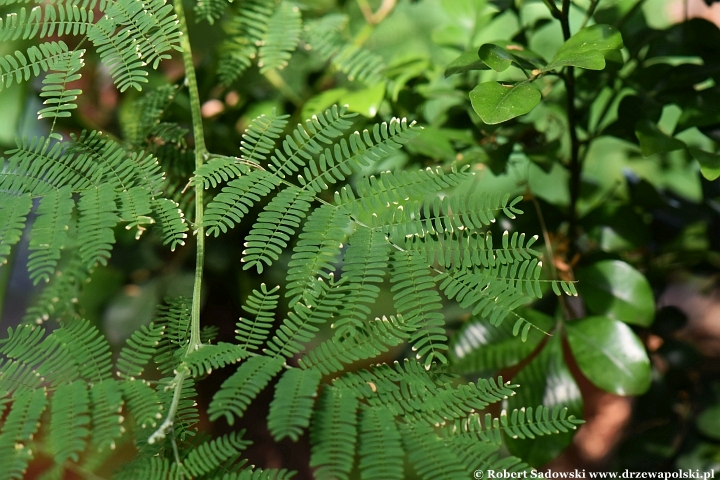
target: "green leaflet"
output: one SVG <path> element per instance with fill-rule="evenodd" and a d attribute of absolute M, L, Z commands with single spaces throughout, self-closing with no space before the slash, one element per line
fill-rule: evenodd
<path fill-rule="evenodd" d="M 245 410 L 249 404 L 269 382 L 282 368 L 285 359 L 275 357 L 263 356 L 251 357 L 243 362 L 235 373 L 223 383 L 220 389 L 214 396 L 208 410 L 211 420 L 224 416 L 230 425 L 234 424 L 234 417 L 242 417 Z"/>
<path fill-rule="evenodd" d="M 262 73 L 274 69 L 281 69 L 285 67 L 297 45 L 301 30 L 301 19 L 299 7 L 283 2 L 278 4 L 272 16 L 268 19 L 266 31 L 258 50 L 259 58 L 258 65 Z"/>
<path fill-rule="evenodd" d="M 25 224 L 26 218 L 32 207 L 32 201 L 29 195 L 12 196 L 8 195 L 1 195 L 2 203 L 0 206 L 0 259 L 3 264 L 7 263 L 7 257 L 11 251 L 11 247 L 20 240 L 23 228 Z"/>
<path fill-rule="evenodd" d="M 355 446 L 357 439 L 356 427 L 358 402 L 353 393 L 345 390 L 333 388 L 325 388 L 320 398 L 313 419 L 310 433 L 312 446 L 310 461 L 310 467 L 316 467 L 315 476 L 319 479 L 347 479 L 353 465 Z"/>
<path fill-rule="evenodd" d="M 361 478 L 365 480 L 380 478 L 390 480 L 404 478 L 404 452 L 402 447 L 401 438 L 391 412 L 381 407 L 367 407 L 361 409 L 360 418 L 360 432 L 358 441 L 359 467 L 361 471 Z"/>
<path fill-rule="evenodd" d="M 276 385 L 274 398 L 270 405 L 270 409 L 268 417 L 268 427 L 274 439 L 279 440 L 289 436 L 293 441 L 297 441 L 305 428 L 308 427 L 314 404 L 314 399 L 317 395 L 317 391 L 321 378 L 321 374 L 318 370 L 310 369 L 306 370 L 292 369 L 284 374 Z"/>

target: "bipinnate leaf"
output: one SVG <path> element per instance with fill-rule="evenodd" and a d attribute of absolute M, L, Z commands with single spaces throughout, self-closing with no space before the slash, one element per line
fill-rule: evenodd
<path fill-rule="evenodd" d="M 502 407 L 509 410 L 542 404 L 548 409 L 559 408 L 568 408 L 569 414 L 578 416 L 582 414 L 583 408 L 582 394 L 563 357 L 561 338 L 557 335 L 550 338 L 539 354 L 513 378 L 513 382 L 523 385 L 517 391 L 517 395 L 507 398 Z M 568 432 L 546 437 L 540 442 L 536 440 L 511 438 L 507 435 L 505 440 L 511 453 L 521 458 L 530 465 L 537 466 L 543 465 L 553 459 L 571 443 L 574 432 Z"/>
<path fill-rule="evenodd" d="M 497 82 L 485 82 L 475 87 L 470 93 L 471 104 L 475 111 L 486 124 L 498 124 L 527 113 L 531 111 L 541 100 L 541 95 L 539 91 L 527 83 L 519 84 L 515 86 L 501 84 Z"/>
<path fill-rule="evenodd" d="M 566 323 L 568 339 L 572 353 L 580 369 L 587 378 L 599 388 L 618 395 L 640 395 L 650 387 L 651 379 L 650 361 L 641 340 L 625 323 L 604 316 L 594 316 Z"/>
<path fill-rule="evenodd" d="M 611 51 L 621 49 L 623 45 L 622 37 L 619 31 L 609 25 L 597 24 L 582 29 L 577 32 L 560 47 L 551 61 L 543 70 L 548 71 L 568 66 L 574 66 L 594 70 L 601 70 L 605 68 L 605 54 Z"/>

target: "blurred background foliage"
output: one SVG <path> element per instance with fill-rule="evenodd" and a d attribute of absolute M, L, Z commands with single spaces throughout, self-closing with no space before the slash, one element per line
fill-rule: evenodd
<path fill-rule="evenodd" d="M 605 69 L 575 69 L 573 112 L 568 107 L 567 68 L 550 75 L 530 75 L 543 100 L 526 114 L 497 123 L 484 122 L 471 101 L 471 90 L 489 81 L 512 85 L 525 79 L 519 58 L 545 66 L 564 42 L 563 31 L 548 2 L 517 0 L 298 0 L 307 35 L 312 35 L 312 21 L 335 13 L 343 40 L 368 52 L 375 68 L 355 79 L 339 61 L 330 65 L 302 42 L 283 71 L 264 71 L 254 65 L 230 83 L 221 81 L 222 46 L 232 25 L 225 17 L 211 23 L 191 17 L 191 31 L 209 150 L 235 156 L 244 129 L 255 116 L 273 111 L 290 114 L 296 122 L 339 102 L 359 114 L 357 126 L 402 115 L 426 127 L 403 151 L 362 173 L 369 174 L 411 166 L 470 166 L 478 175 L 465 189 L 522 195 L 524 215 L 513 221 L 501 220 L 494 233 L 498 239 L 505 230 L 539 236 L 547 277 L 578 281 L 579 298 L 548 296 L 525 311 L 526 317 L 553 337 L 532 330 L 523 344 L 506 323 L 499 328 L 448 305 L 452 369 L 471 378 L 499 372 L 526 387 L 506 407 L 565 405 L 588 422 L 577 434 L 508 442 L 507 450 L 536 467 L 661 471 L 683 468 L 720 471 L 720 182 L 720 157 L 716 154 L 720 133 L 720 29 L 720 7 L 693 0 L 579 0 L 570 4 L 569 25 L 573 34 L 585 25 L 608 24 L 620 33 L 623 47 L 604 54 Z M 170 254 L 152 232 L 136 243 L 131 232 L 117 230 L 118 243 L 108 267 L 98 268 L 77 301 L 85 317 L 98 323 L 116 346 L 152 317 L 161 298 L 192 291 L 192 244 Z M 177 128 L 174 142 L 153 140 L 164 136 L 136 131 L 146 92 L 117 93 L 109 76 L 91 55 L 82 82 L 77 114 L 60 125 L 65 134 L 92 127 L 156 153 L 176 186 L 176 197 L 187 213 L 193 203 L 182 190 L 192 170 L 188 98 L 182 88 L 182 61 L 178 56 L 150 74 L 147 90 L 166 88 L 171 93 L 158 128 Z M 231 337 L 245 295 L 261 280 L 256 272 L 241 269 L 240 257 L 249 226 L 242 224 L 228 234 L 208 240 L 203 323 L 220 329 L 219 341 Z M 307 477 L 307 441 L 274 443 L 265 429 L 267 394 L 244 419 L 255 443 L 248 455 L 258 466 L 295 468 Z M 10 149 L 15 135 L 45 135 L 49 126 L 36 120 L 38 82 L 12 86 L 0 98 L 0 144 Z M 18 323 L 35 292 L 25 270 L 26 242 L 15 253 L 11 268 L 0 269 L 3 327 Z M 510 51 L 512 64 L 499 72 L 477 51 L 485 44 L 500 46 L 500 60 Z M 206 404 L 223 379 L 223 371 L 199 384 L 200 400 Z M 260 276 L 269 284 L 282 283 L 289 255 Z M 0 56 L 26 45 L 22 40 L 0 42 Z M 373 314 L 383 315 L 392 295 L 383 290 Z M 399 353 L 391 350 L 384 360 L 393 360 Z"/>

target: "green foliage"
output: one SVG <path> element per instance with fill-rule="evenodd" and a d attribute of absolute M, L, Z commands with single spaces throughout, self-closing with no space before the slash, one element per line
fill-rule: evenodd
<path fill-rule="evenodd" d="M 693 23 L 701 34 L 657 32 L 645 24 L 639 8 L 591 3 L 581 23 L 552 2 L 534 25 L 537 4 L 489 2 L 385 2 L 374 12 L 368 3 L 203 0 L 194 2 L 197 24 L 189 35 L 183 2 L 107 0 L 30 7 L 1 1 L 9 13 L 0 20 L 0 40 L 9 46 L 0 58 L 0 89 L 39 94 L 38 128 L 23 125 L 2 161 L 0 173 L 0 260 L 26 263 L 32 284 L 44 284 L 22 322 L 0 339 L 0 478 L 21 478 L 41 450 L 53 464 L 45 474 L 62 477 L 67 469 L 88 477 L 123 457 L 117 478 L 286 479 L 296 472 L 249 467 L 243 457 L 257 413 L 259 400 L 273 391 L 266 423 L 273 440 L 306 443 L 315 479 L 465 478 L 472 472 L 507 470 L 520 473 L 547 463 L 571 442 L 583 398 L 564 355 L 598 388 L 620 395 L 643 395 L 656 375 L 637 329 L 652 328 L 657 315 L 649 270 L 681 262 L 661 240 L 649 245 L 650 229 L 666 215 L 717 220 L 717 200 L 705 201 L 700 218 L 663 189 L 683 184 L 676 173 L 697 167 L 709 179 L 718 177 L 716 70 L 707 51 L 720 34 L 710 24 Z M 237 429 L 213 438 L 207 423 L 223 421 Z M 610 136 L 622 141 L 607 157 L 596 152 Z M 494 373 L 521 365 L 510 384 Z M 234 340 L 225 327 L 229 316 L 239 317 Z M 204 381 L 221 370 L 222 384 Z M 665 105 L 677 105 L 682 112 L 674 118 Z M 102 110 L 119 101 L 119 115 Z M 185 75 L 176 72 L 181 54 Z M 95 71 L 109 75 L 104 86 Z M 692 245 L 691 234 L 676 241 Z"/>

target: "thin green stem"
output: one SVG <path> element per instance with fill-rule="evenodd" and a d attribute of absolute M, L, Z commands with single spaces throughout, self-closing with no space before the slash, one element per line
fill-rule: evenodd
<path fill-rule="evenodd" d="M 205 144 L 201 111 L 201 106 L 188 31 L 185 13 L 181 0 L 176 0 L 175 6 L 179 27 L 182 34 L 181 39 L 182 54 L 186 75 L 186 84 L 189 92 L 195 148 L 195 170 L 199 169 L 203 165 L 207 152 Z M 196 242 L 196 262 L 191 315 L 191 324 L 190 341 L 188 345 L 188 352 L 196 349 L 201 345 L 200 334 L 200 305 L 203 267 L 204 263 L 204 229 L 202 225 L 203 219 L 203 185 L 195 185 L 195 233 L 197 237 Z"/>
<path fill-rule="evenodd" d="M 570 157 L 568 166 L 570 173 L 570 195 L 569 218 L 569 229 L 568 233 L 570 242 L 568 261 L 572 259 L 576 250 L 575 243 L 578 234 L 577 230 L 578 226 L 577 205 L 580 194 L 581 173 L 582 167 L 580 157 L 580 143 L 578 138 L 577 129 L 578 116 L 575 105 L 575 82 L 574 67 L 567 67 L 563 76 L 567 99 L 567 111 L 569 131 L 571 146 Z M 564 38 L 566 42 L 572 35 L 569 24 L 570 0 L 563 0 L 562 7 L 562 16 L 560 21 Z"/>
<path fill-rule="evenodd" d="M 585 27 L 594 14 L 594 13 L 599 2 L 599 0 L 592 0 L 592 1 L 587 11 L 584 19 L 582 24 L 581 25 L 581 29 Z"/>
<path fill-rule="evenodd" d="M 200 101 L 185 13 L 181 0 L 176 0 L 174 6 L 178 21 L 178 26 L 181 33 L 180 41 L 182 50 L 182 54 L 186 75 L 186 84 L 189 94 L 195 145 L 195 170 L 199 169 L 203 164 L 208 153 L 205 145 Z M 204 205 L 203 200 L 204 185 L 195 185 L 195 219 L 196 249 L 196 262 L 191 313 L 190 338 L 187 346 L 186 355 L 201 347 L 200 330 L 200 306 L 204 260 L 204 230 L 202 226 Z M 182 391 L 183 384 L 189 375 L 187 368 L 179 368 L 173 381 L 174 385 L 173 397 L 166 418 L 154 433 L 148 438 L 148 443 L 152 444 L 165 438 L 168 431 L 172 431 Z M 180 463 L 173 437 L 172 440 L 176 463 Z"/>

